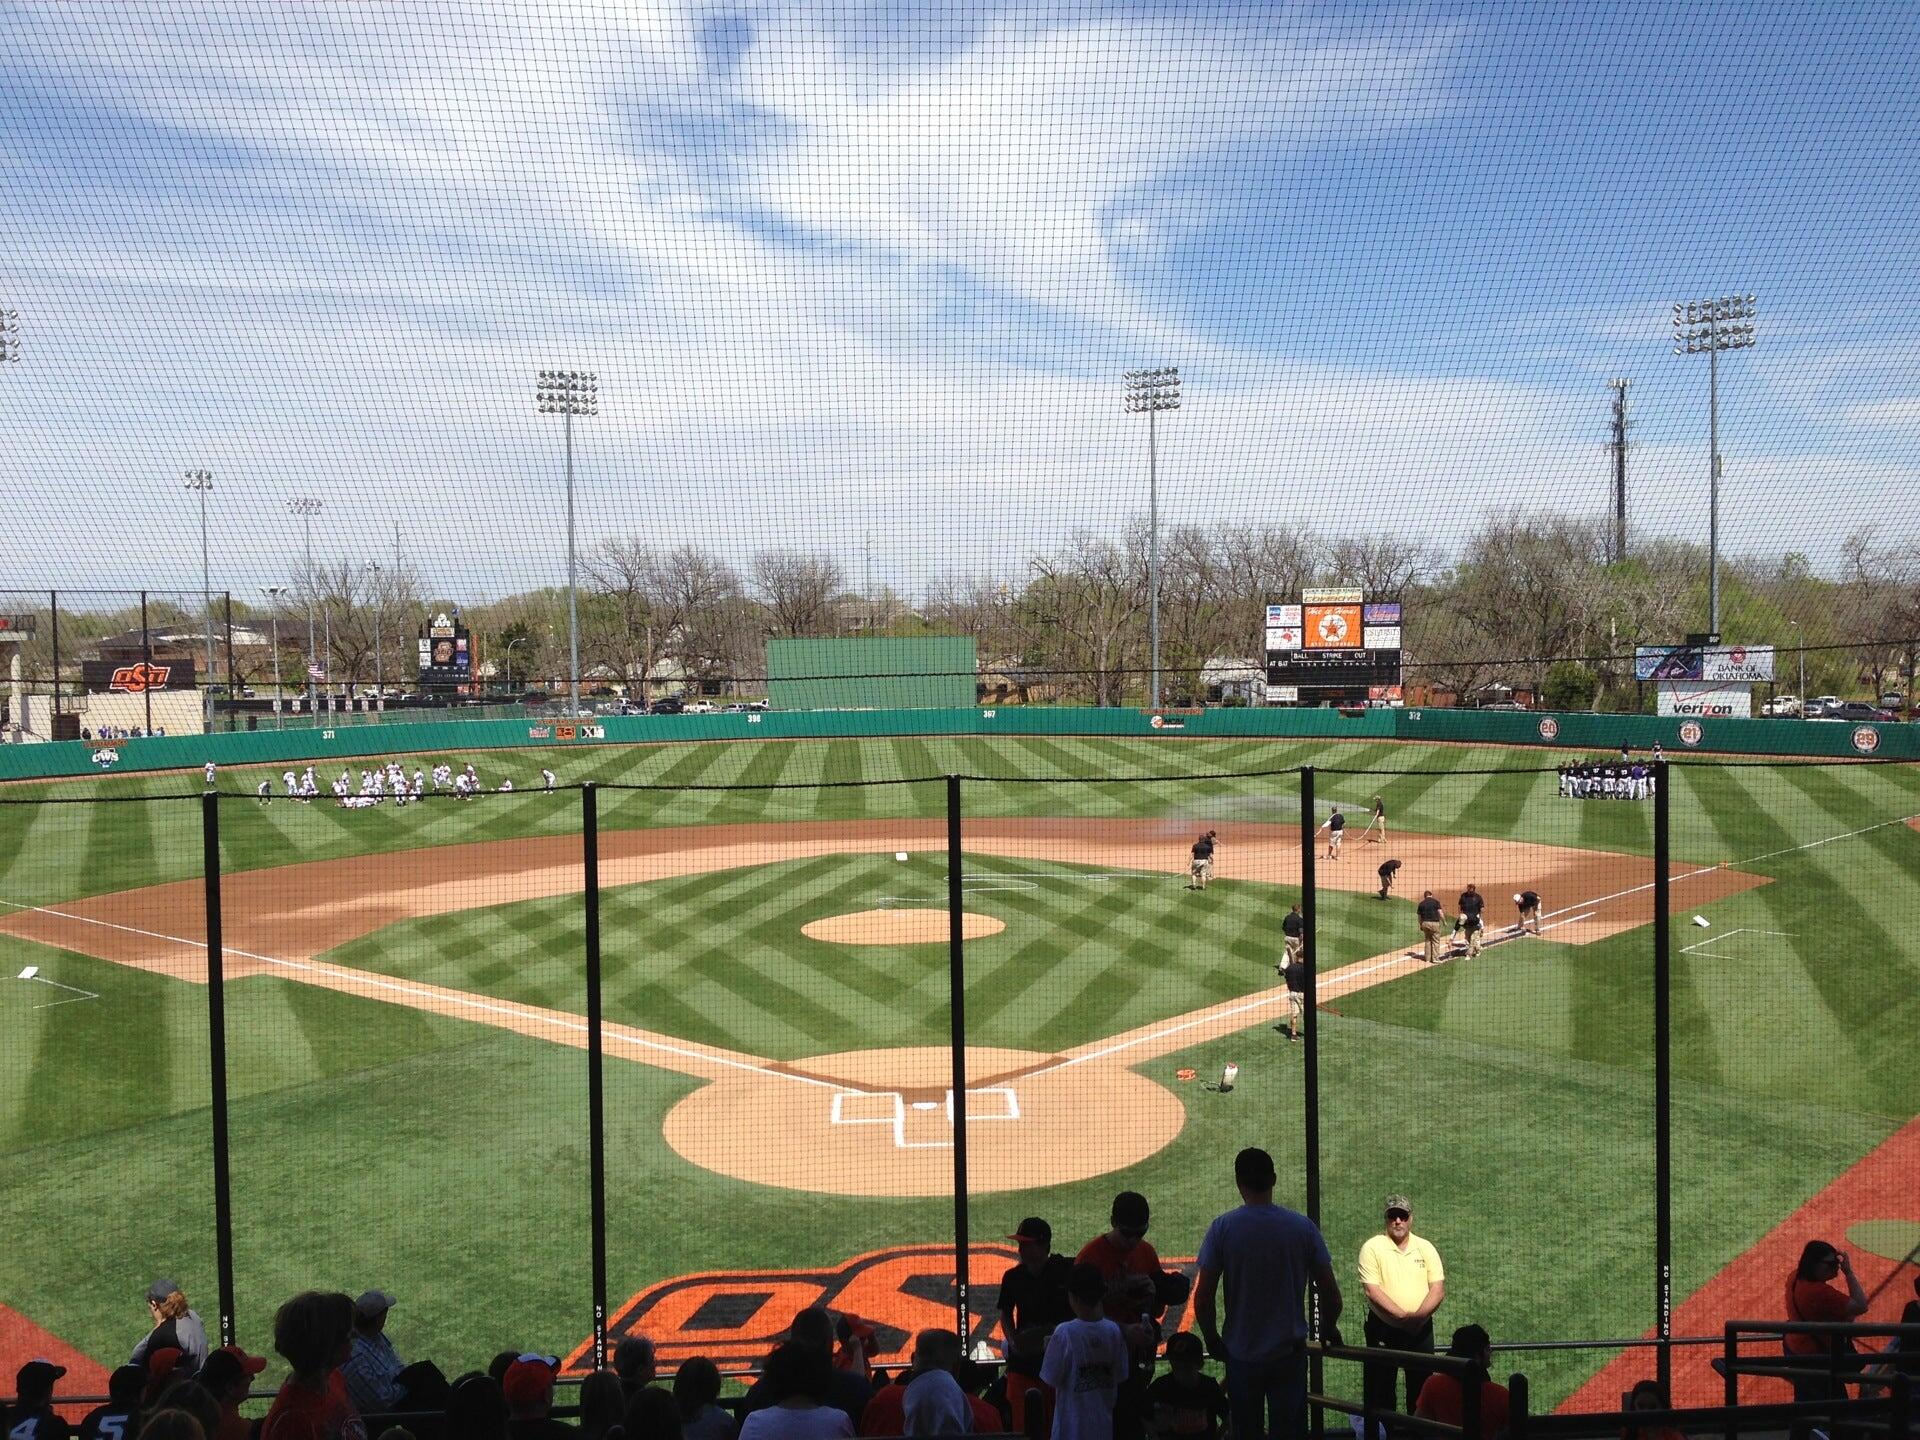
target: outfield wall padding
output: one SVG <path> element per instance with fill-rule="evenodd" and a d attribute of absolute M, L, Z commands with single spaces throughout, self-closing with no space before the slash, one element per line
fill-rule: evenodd
<path fill-rule="evenodd" d="M 910 638 L 778 639 L 768 641 L 768 690 L 771 706 L 786 713 L 827 709 L 919 710 L 973 708 L 977 668 L 975 640 L 957 636 L 927 636 Z"/>
<path fill-rule="evenodd" d="M 452 753 L 509 747 L 661 743 L 688 741 L 1023 735 L 1310 739 L 1514 745 L 1590 754 L 1616 751 L 1623 741 L 1643 753 L 1659 742 L 1671 759 L 1697 753 L 1860 759 L 1851 723 L 1778 720 L 1704 720 L 1695 746 L 1681 741 L 1682 720 L 1664 717 L 1518 712 L 1373 709 L 1351 714 L 1329 709 L 1224 708 L 1160 716 L 1134 709 L 1012 706 L 913 710 L 809 711 L 603 718 L 577 727 L 575 740 L 564 739 L 565 723 L 547 719 L 460 721 L 143 738 L 107 745 L 119 757 L 110 767 L 95 763 L 93 741 L 0 746 L 0 781 L 199 767 L 210 758 L 223 767 L 314 763 L 320 767 L 378 755 Z M 1920 723 L 1868 726 L 1879 738 L 1872 759 L 1920 760 Z M 1541 735 L 1543 720 L 1556 732 L 1551 739 Z"/>

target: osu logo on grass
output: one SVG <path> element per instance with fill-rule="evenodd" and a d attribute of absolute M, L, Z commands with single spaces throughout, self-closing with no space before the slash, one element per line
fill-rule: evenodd
<path fill-rule="evenodd" d="M 115 668 L 110 683 L 110 689 L 127 693 L 141 693 L 151 689 L 162 689 L 166 687 L 171 670 L 170 666 L 158 665 L 143 661 L 130 666 Z"/>
<path fill-rule="evenodd" d="M 909 1361 L 915 1332 L 929 1328 L 953 1329 L 956 1319 L 953 1245 L 902 1246 L 856 1256 L 831 1269 L 706 1272 L 659 1281 L 618 1308 L 608 1324 L 610 1343 L 637 1331 L 654 1341 L 661 1370 L 700 1354 L 727 1368 L 759 1362 L 784 1337 L 798 1311 L 815 1305 L 858 1316 L 876 1326 L 870 1359 L 889 1366 Z M 996 1331 L 998 1279 L 1018 1258 L 1011 1245 L 974 1246 L 969 1253 L 969 1351 Z M 578 1375 L 590 1368 L 591 1338 L 567 1356 L 565 1372 Z M 1169 1311 L 1164 1327 L 1168 1334 L 1178 1328 L 1183 1308 Z M 1162 1261 L 1167 1268 L 1190 1268 L 1191 1262 Z"/>

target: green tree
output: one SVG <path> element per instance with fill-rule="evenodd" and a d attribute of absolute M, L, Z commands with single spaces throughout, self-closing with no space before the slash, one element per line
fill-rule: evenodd
<path fill-rule="evenodd" d="M 1600 685 L 1599 678 L 1592 669 L 1577 661 L 1562 660 L 1554 662 L 1547 671 L 1542 689 L 1542 701 L 1547 709 L 1558 711 L 1581 711 L 1591 707 Z"/>

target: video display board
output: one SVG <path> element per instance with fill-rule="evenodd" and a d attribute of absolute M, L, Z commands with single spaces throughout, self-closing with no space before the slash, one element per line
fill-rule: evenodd
<path fill-rule="evenodd" d="M 472 682 L 473 674 L 470 631 L 459 619 L 442 613 L 433 617 L 421 630 L 418 641 L 418 667 L 421 687 L 427 689 L 466 686 Z"/>

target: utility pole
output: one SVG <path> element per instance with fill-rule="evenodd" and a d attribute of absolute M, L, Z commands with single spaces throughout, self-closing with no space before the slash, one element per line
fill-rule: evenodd
<path fill-rule="evenodd" d="M 268 596 L 271 604 L 272 646 L 274 673 L 274 709 L 276 729 L 284 729 L 284 698 L 281 680 L 281 661 L 278 634 L 278 623 L 281 598 L 288 587 L 276 585 L 263 587 L 263 593 Z"/>
<path fill-rule="evenodd" d="M 1613 407 L 1613 496 L 1614 506 L 1613 563 L 1618 564 L 1625 560 L 1627 548 L 1627 442 L 1628 422 L 1627 395 L 1630 382 L 1623 377 L 1608 382 L 1614 392 Z"/>
<path fill-rule="evenodd" d="M 198 493 L 202 560 L 202 593 L 206 635 L 206 676 L 202 687 L 203 701 L 203 730 L 210 735 L 213 730 L 214 705 L 212 691 L 214 667 L 214 637 L 210 595 L 206 499 L 213 486 L 212 471 L 204 469 L 189 469 L 184 474 L 185 489 Z"/>

